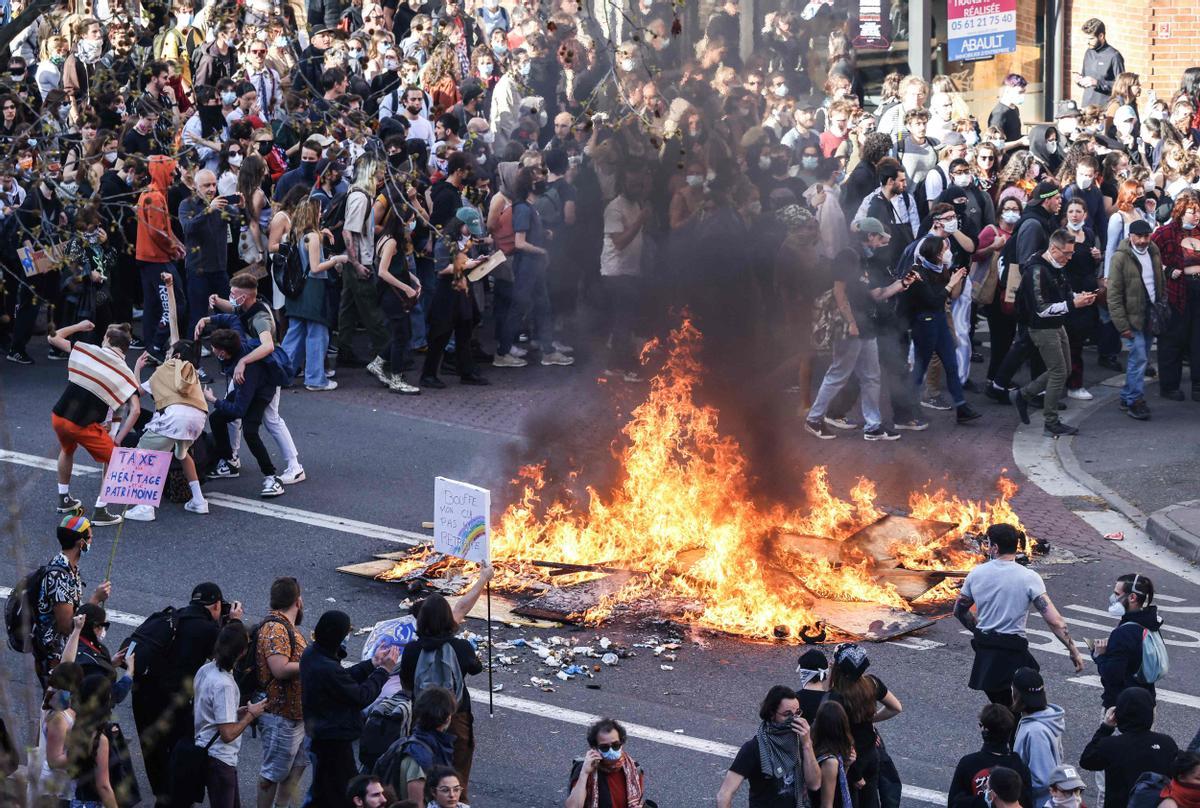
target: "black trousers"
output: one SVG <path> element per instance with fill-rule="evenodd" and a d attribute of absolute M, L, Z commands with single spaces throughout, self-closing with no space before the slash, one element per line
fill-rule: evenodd
<path fill-rule="evenodd" d="M 344 808 L 350 805 L 345 795 L 349 781 L 357 775 L 357 765 L 353 751 L 353 741 L 338 741 L 310 739 L 310 748 L 313 773 L 309 792 L 303 804 L 303 808 Z"/>
<path fill-rule="evenodd" d="M 261 437 L 260 432 L 265 411 L 270 402 L 270 398 L 258 398 L 253 400 L 242 418 L 243 437 L 246 445 L 258 464 L 264 476 L 275 476 L 276 469 Z M 232 447 L 229 435 L 229 425 L 239 419 L 215 411 L 210 417 L 210 422 L 218 457 L 227 461 L 232 459 Z"/>
<path fill-rule="evenodd" d="M 60 272 L 56 270 L 26 279 L 25 284 L 18 286 L 11 344 L 12 351 L 25 351 L 28 343 L 33 334 L 39 311 L 43 305 L 49 304 L 54 307 L 50 315 L 59 326 L 71 325 L 61 321 Z"/>
<path fill-rule="evenodd" d="M 439 275 L 430 304 L 427 320 L 427 341 L 428 347 L 421 376 L 425 378 L 437 377 L 451 334 L 455 336 L 456 346 L 455 359 L 460 378 L 471 376 L 476 372 L 471 349 L 471 337 L 474 325 L 474 315 L 473 304 L 469 295 L 454 290 L 449 279 Z"/>
<path fill-rule="evenodd" d="M 1017 326 L 1017 336 L 993 378 L 995 384 L 1004 388 L 1009 388 L 1013 386 L 1013 378 L 1025 362 L 1029 360 L 1031 378 L 1038 378 L 1045 370 L 1045 364 L 1042 360 L 1040 354 L 1030 338 L 1027 327 L 1022 324 Z"/>
<path fill-rule="evenodd" d="M 1191 371 L 1191 390 L 1193 394 L 1200 393 L 1200 375 L 1195 366 L 1200 359 L 1200 280 L 1188 280 L 1185 312 L 1174 311 L 1166 332 L 1158 337 L 1158 355 L 1160 392 L 1170 392 L 1180 389 L 1182 382 L 1182 366 L 1184 357 L 1190 353 Z"/>
<path fill-rule="evenodd" d="M 148 780 L 158 808 L 169 808 L 171 804 L 171 790 L 170 763 L 171 751 L 179 739 L 190 737 L 194 734 L 192 703 L 181 695 L 165 693 L 158 689 L 135 683 L 132 694 L 132 709 Z"/>
<path fill-rule="evenodd" d="M 1010 349 L 1016 333 L 1017 322 L 1014 315 L 1004 313 L 999 302 L 994 302 L 986 308 L 986 317 L 989 328 L 990 351 L 989 362 L 986 375 L 989 380 L 995 380 L 1000 369 Z"/>
<path fill-rule="evenodd" d="M 389 337 L 386 357 L 392 373 L 397 376 L 403 373 L 407 360 L 408 348 L 412 338 L 412 313 L 405 309 L 396 290 L 389 286 L 383 290 L 380 300 L 382 310 L 388 327 Z"/>

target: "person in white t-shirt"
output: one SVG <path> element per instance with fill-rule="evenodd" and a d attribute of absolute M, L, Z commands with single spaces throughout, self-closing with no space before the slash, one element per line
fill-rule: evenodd
<path fill-rule="evenodd" d="M 1026 625 L 1030 603 L 1036 607 L 1050 629 L 1066 648 L 1076 672 L 1083 671 L 1083 660 L 1069 634 L 1066 623 L 1052 602 L 1038 573 L 1015 561 L 1023 535 L 1011 524 L 997 524 L 989 527 L 986 533 L 993 558 L 974 569 L 967 575 L 954 608 L 955 617 L 975 636 L 972 641 L 975 657 L 969 683 L 971 689 L 984 691 L 992 703 L 1011 704 L 1012 673 L 1023 667 L 1038 669 L 1038 663 L 1028 651 Z"/>
<path fill-rule="evenodd" d="M 644 204 L 646 189 L 646 173 L 632 168 L 623 177 L 622 192 L 606 206 L 603 218 L 604 238 L 600 262 L 601 286 L 608 311 L 610 350 L 605 372 L 609 376 L 620 376 L 631 382 L 638 381 L 636 360 L 637 352 L 633 340 L 641 291 L 643 232 L 652 215 L 650 207 Z"/>
<path fill-rule="evenodd" d="M 266 709 L 266 698 L 239 708 L 239 688 L 231 672 L 250 645 L 248 631 L 241 621 L 232 621 L 222 629 L 215 644 L 213 659 L 199 669 L 194 679 L 194 744 L 207 749 L 209 759 L 205 772 L 205 788 L 211 808 L 230 808 L 241 804 L 238 788 L 238 757 L 243 733 Z"/>

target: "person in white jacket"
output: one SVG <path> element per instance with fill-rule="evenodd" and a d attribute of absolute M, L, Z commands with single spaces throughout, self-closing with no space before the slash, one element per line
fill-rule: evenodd
<path fill-rule="evenodd" d="M 489 122 L 492 131 L 495 135 L 494 153 L 501 153 L 519 123 L 521 101 L 529 92 L 526 83 L 532 63 L 528 52 L 523 49 L 516 49 L 513 53 L 510 68 L 499 80 L 493 89 Z"/>

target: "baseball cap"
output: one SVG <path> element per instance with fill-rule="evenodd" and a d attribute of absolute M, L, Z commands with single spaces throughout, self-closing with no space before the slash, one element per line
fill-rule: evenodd
<path fill-rule="evenodd" d="M 1038 183 L 1035 187 L 1031 196 L 1030 202 L 1041 202 L 1059 195 L 1060 189 L 1058 185 L 1054 182 L 1045 180 Z"/>
<path fill-rule="evenodd" d="M 1113 117 L 1114 123 L 1126 120 L 1137 120 L 1137 114 L 1133 107 L 1128 105 L 1122 105 L 1115 113 Z"/>
<path fill-rule="evenodd" d="M 1130 235 L 1147 236 L 1151 235 L 1153 230 L 1150 224 L 1146 221 L 1142 219 L 1138 219 L 1131 223 L 1128 230 Z"/>
<path fill-rule="evenodd" d="M 482 217 L 478 210 L 469 206 L 465 206 L 458 209 L 456 216 L 458 220 L 467 226 L 469 232 L 476 237 L 481 237 L 485 235 Z"/>
<path fill-rule="evenodd" d="M 1020 695 L 1021 701 L 1028 709 L 1035 711 L 1043 709 L 1047 706 L 1047 700 L 1043 678 L 1038 671 L 1028 667 L 1017 668 L 1013 675 L 1012 687 Z"/>
<path fill-rule="evenodd" d="M 1047 782 L 1048 784 L 1056 787 L 1062 790 L 1075 790 L 1085 788 L 1085 784 L 1079 775 L 1076 767 L 1071 765 L 1059 765 L 1052 773 Z"/>
<path fill-rule="evenodd" d="M 223 595 L 218 585 L 212 582 L 204 582 L 196 586 L 193 590 L 190 599 L 191 603 L 207 606 L 213 605 L 219 602 L 223 601 Z"/>
<path fill-rule="evenodd" d="M 1056 120 L 1061 118 L 1076 117 L 1079 115 L 1079 108 L 1076 102 L 1070 99 L 1065 99 L 1056 103 L 1054 117 Z"/>
<path fill-rule="evenodd" d="M 320 144 L 323 149 L 328 147 L 334 143 L 334 139 L 328 135 L 321 133 L 313 133 L 308 136 L 307 140 L 311 140 Z"/>
<path fill-rule="evenodd" d="M 955 146 L 962 146 L 966 145 L 966 141 L 962 134 L 953 130 L 945 135 L 940 144 L 940 148 Z"/>
<path fill-rule="evenodd" d="M 890 235 L 882 223 L 877 219 L 873 217 L 865 217 L 857 221 L 856 226 L 858 232 L 862 233 L 880 235 Z"/>
<path fill-rule="evenodd" d="M 340 172 L 344 174 L 347 170 L 347 166 L 343 161 L 335 159 L 323 158 L 316 163 L 316 173 L 318 177 L 323 175 L 327 170 L 332 169 Z"/>

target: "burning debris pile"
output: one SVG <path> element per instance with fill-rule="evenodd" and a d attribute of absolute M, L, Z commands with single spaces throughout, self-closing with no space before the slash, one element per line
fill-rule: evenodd
<path fill-rule="evenodd" d="M 555 496 L 541 466 L 526 466 L 519 471 L 520 497 L 503 512 L 491 541 L 498 589 L 526 598 L 515 613 L 595 624 L 615 614 L 653 615 L 716 631 L 756 638 L 812 639 L 825 622 L 849 634 L 879 639 L 929 624 L 917 613 L 923 603 L 945 599 L 956 581 L 983 558 L 976 538 L 990 522 L 1020 523 L 1009 502 L 1017 486 L 1001 476 L 996 499 L 986 502 L 963 500 L 942 491 L 912 493 L 905 516 L 878 507 L 874 483 L 860 478 L 845 501 L 831 492 L 825 467 L 812 468 L 804 480 L 805 507 L 798 509 L 756 502 L 749 489 L 747 462 L 736 440 L 719 432 L 717 410 L 696 403 L 693 393 L 702 372 L 696 356 L 701 334 L 687 320 L 670 337 L 662 370 L 651 380 L 648 398 L 632 412 L 618 457 L 622 476 L 609 492 L 586 488 L 586 501 L 566 488 Z M 459 562 L 418 551 L 378 577 L 390 580 L 445 579 Z"/>

